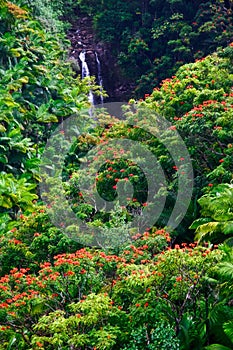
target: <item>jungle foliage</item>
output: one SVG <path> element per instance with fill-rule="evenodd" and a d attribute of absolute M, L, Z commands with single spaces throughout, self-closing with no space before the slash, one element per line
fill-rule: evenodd
<path fill-rule="evenodd" d="M 233 44 L 231 40 L 232 21 L 231 17 L 232 5 L 230 1 L 185 1 L 180 0 L 158 1 L 68 1 L 41 2 L 25 0 L 12 2 L 0 0 L 0 272 L 0 350 L 86 350 L 90 349 L 155 350 L 165 349 L 198 350 L 228 350 L 233 348 L 232 298 L 233 266 L 233 192 L 232 187 L 233 161 Z M 140 81 L 138 92 L 151 89 L 141 100 L 131 99 L 121 112 L 125 120 L 110 117 L 107 110 L 102 109 L 95 115 L 90 113 L 89 91 L 99 92 L 93 81 L 77 77 L 67 56 L 66 24 L 62 21 L 73 9 L 93 16 L 96 30 L 99 36 L 113 45 L 123 67 L 131 66 L 130 73 Z M 46 142 L 56 127 L 61 126 L 57 138 L 58 143 L 65 139 L 64 123 L 70 117 L 76 117 L 78 126 L 85 122 L 89 126 L 82 135 L 78 133 L 65 159 L 62 175 L 64 195 L 76 216 L 92 228 L 100 229 L 110 243 L 96 248 L 72 238 L 78 233 L 75 224 L 65 228 L 66 219 L 60 202 L 55 202 L 59 192 L 52 176 L 43 188 L 50 204 L 44 205 L 38 186 L 42 179 L 39 169 Z M 190 204 L 180 225 L 173 231 L 167 224 L 176 200 L 181 178 L 183 187 L 190 185 L 185 175 L 188 170 L 186 155 L 177 153 L 177 159 L 172 158 L 162 141 L 169 139 L 174 150 L 178 144 L 174 137 L 178 131 L 192 161 L 194 189 Z M 123 150 L 120 141 L 115 148 L 108 148 L 108 143 L 114 140 L 130 139 L 148 148 L 156 158 L 163 171 L 166 182 L 153 198 L 148 199 L 146 173 L 138 165 L 146 165 L 143 157 L 134 157 L 137 147 Z M 90 192 L 82 193 L 79 187 L 80 181 L 89 181 L 93 173 L 99 194 L 107 201 L 116 201 L 110 211 L 99 210 Z M 143 226 L 144 212 L 165 197 L 166 206 L 155 224 L 139 233 L 139 226 Z M 134 188 L 131 196 L 121 203 L 117 196 L 118 186 Z M 171 126 L 158 135 L 147 130 L 157 130 L 161 116 L 165 117 Z M 98 155 L 89 165 L 88 172 L 81 165 L 89 160 L 89 152 L 96 147 Z M 135 213 L 142 219 L 135 228 L 130 227 Z M 54 226 L 50 219 L 54 212 L 60 219 L 60 225 Z M 116 238 L 130 234 L 130 241 L 121 242 Z M 54 160 L 62 156 L 62 147 L 56 154 L 52 148 Z M 52 161 L 49 170 L 55 179 L 56 170 Z M 91 122 L 94 115 L 99 122 L 96 128 Z M 152 180 L 156 183 L 157 171 L 152 174 Z M 104 150 L 110 157 L 103 162 Z"/>

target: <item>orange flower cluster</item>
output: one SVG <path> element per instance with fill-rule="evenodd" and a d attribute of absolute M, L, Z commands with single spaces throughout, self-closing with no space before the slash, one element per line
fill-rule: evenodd
<path fill-rule="evenodd" d="M 26 18 L 28 14 L 28 12 L 22 9 L 18 6 L 10 2 L 7 2 L 6 5 L 10 13 L 16 18 Z"/>

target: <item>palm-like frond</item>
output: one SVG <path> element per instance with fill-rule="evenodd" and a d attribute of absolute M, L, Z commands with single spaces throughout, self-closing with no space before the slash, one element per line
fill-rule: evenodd
<path fill-rule="evenodd" d="M 227 347 L 220 344 L 211 344 L 213 345 L 208 345 L 210 346 L 205 347 L 205 350 L 232 350 L 232 348 Z"/>
<path fill-rule="evenodd" d="M 194 221 L 190 228 L 195 229 L 196 237 L 197 241 L 207 240 L 220 242 L 225 240 L 225 236 L 233 236 L 233 184 L 220 184 L 214 188 L 211 192 L 202 196 L 198 201 L 201 207 L 201 213 L 203 217 L 199 219 Z"/>
<path fill-rule="evenodd" d="M 228 337 L 232 343 L 233 346 L 233 321 L 228 322 L 224 323 L 223 328 L 225 333 Z"/>
<path fill-rule="evenodd" d="M 221 263 L 219 263 L 218 268 L 218 272 L 219 274 L 223 280 L 229 282 L 229 283 L 233 283 L 233 262 L 229 261 L 225 261 Z"/>
<path fill-rule="evenodd" d="M 228 346 L 229 344 L 229 337 L 227 336 L 225 331 L 223 327 L 223 324 L 232 320 L 233 316 L 233 311 L 231 307 L 225 304 L 225 303 L 224 299 L 223 301 L 218 303 L 213 307 L 211 308 L 208 316 L 210 327 L 210 333 L 212 341 L 223 344 L 223 345 Z"/>
<path fill-rule="evenodd" d="M 202 208 L 202 212 L 203 216 L 209 216 L 216 221 L 226 221 L 233 220 L 233 210 L 232 212 L 233 204 L 233 184 L 220 184 L 214 188 L 211 192 L 201 197 L 198 201 Z M 208 215 L 204 214 L 208 213 Z"/>
<path fill-rule="evenodd" d="M 229 235 L 233 234 L 233 230 L 232 232 L 231 227 L 233 228 L 233 221 L 227 222 L 216 222 L 210 221 L 212 222 L 204 223 L 197 227 L 195 239 L 199 241 L 207 240 L 214 241 L 224 241 L 225 237 L 224 236 L 229 234 Z M 192 226 L 189 228 L 192 228 L 193 224 Z"/>
<path fill-rule="evenodd" d="M 199 350 L 203 348 L 203 344 L 205 340 L 205 331 L 203 335 L 202 329 L 203 331 L 203 323 L 198 325 L 193 321 L 192 317 L 187 316 L 189 315 L 184 315 L 184 316 L 180 324 L 180 327 L 179 338 L 181 341 L 182 346 L 181 347 L 182 350 Z"/>

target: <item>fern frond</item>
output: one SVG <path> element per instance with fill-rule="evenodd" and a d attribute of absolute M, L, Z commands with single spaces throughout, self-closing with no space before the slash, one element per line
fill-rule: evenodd
<path fill-rule="evenodd" d="M 233 321 L 229 321 L 231 322 L 227 322 L 223 324 L 223 328 L 225 333 L 233 344 Z"/>
<path fill-rule="evenodd" d="M 231 247 L 233 247 L 233 237 L 231 237 L 227 239 L 223 242 L 228 246 Z"/>
<path fill-rule="evenodd" d="M 219 263 L 218 267 L 219 267 L 218 271 L 221 277 L 224 280 L 230 283 L 233 282 L 233 263 L 229 261 L 227 261 Z"/>
<path fill-rule="evenodd" d="M 232 350 L 231 348 L 224 346 L 220 344 L 213 344 L 211 345 L 210 345 L 206 347 L 205 346 L 205 350 Z"/>
<path fill-rule="evenodd" d="M 213 221 L 201 225 L 197 228 L 195 232 L 196 234 L 195 239 L 199 241 L 199 242 L 203 240 L 212 240 L 222 232 L 223 228 L 223 223 L 219 222 L 213 222 Z"/>

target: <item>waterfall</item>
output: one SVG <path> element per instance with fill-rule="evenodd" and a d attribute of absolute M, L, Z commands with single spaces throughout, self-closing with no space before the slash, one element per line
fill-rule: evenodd
<path fill-rule="evenodd" d="M 99 58 L 97 52 L 95 52 L 96 61 L 97 65 L 97 74 L 98 82 L 97 82 L 100 87 L 100 92 L 104 91 L 103 90 L 103 81 L 101 71 L 101 66 Z M 104 100 L 103 96 L 101 94 L 100 97 L 101 105 L 103 104 Z"/>
<path fill-rule="evenodd" d="M 79 54 L 80 62 L 81 60 L 82 75 L 82 79 L 86 77 L 90 77 L 90 73 L 88 65 L 86 61 L 86 53 L 87 52 L 83 51 Z M 94 105 L 94 96 L 91 90 L 90 90 L 88 98 L 90 103 L 93 105 Z"/>

